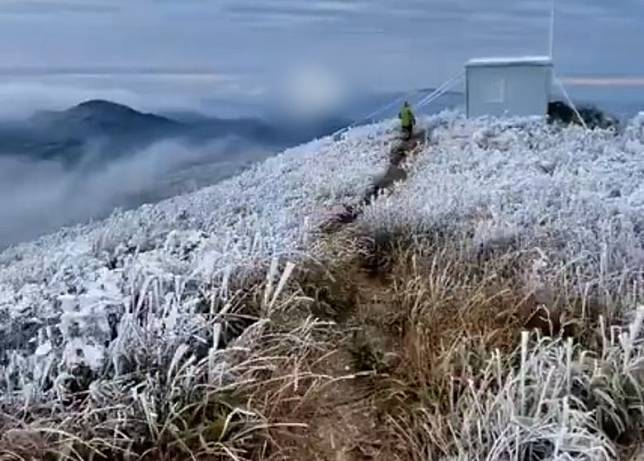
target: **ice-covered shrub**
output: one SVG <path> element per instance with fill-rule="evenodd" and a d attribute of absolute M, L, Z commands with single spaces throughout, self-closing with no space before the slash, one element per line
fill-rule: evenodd
<path fill-rule="evenodd" d="M 644 311 L 641 307 L 635 320 L 628 326 L 599 331 L 603 341 L 598 352 L 590 351 L 570 340 L 557 340 L 524 334 L 520 345 L 513 353 L 505 355 L 499 352 L 483 353 L 473 348 L 462 350 L 458 347 L 447 353 L 452 357 L 462 354 L 462 359 L 445 358 L 445 363 L 453 363 L 452 368 L 440 371 L 453 378 L 454 385 L 460 388 L 447 413 L 439 406 L 424 405 L 414 406 L 392 426 L 410 453 L 410 459 L 428 455 L 432 459 L 533 459 L 605 461 L 619 459 L 617 440 L 637 440 L 643 430 L 644 412 L 642 389 L 644 385 L 644 337 L 641 330 Z M 468 367 L 467 363 L 479 363 L 480 367 Z"/>
<path fill-rule="evenodd" d="M 73 227 L 0 253 L 0 405 L 5 409 L 73 408 L 81 396 L 90 416 L 103 415 L 99 429 L 115 432 L 113 410 L 161 445 L 167 440 L 155 432 L 161 419 L 172 436 L 183 416 L 175 416 L 173 403 L 190 406 L 202 397 L 220 394 L 222 387 L 248 382 L 238 366 L 252 350 L 260 360 L 291 358 L 284 347 L 300 352 L 311 345 L 310 331 L 323 326 L 311 319 L 279 338 L 267 329 L 266 306 L 274 301 L 273 290 L 280 285 L 273 260 L 314 261 L 365 249 L 351 243 L 329 256 L 320 242 L 318 228 L 327 210 L 340 204 L 358 208 L 375 177 L 385 171 L 396 123 L 392 122 L 354 129 L 335 139 L 323 139 L 278 155 L 221 184 L 136 210 L 118 212 L 106 220 Z M 358 232 L 374 237 L 376 250 L 386 253 L 392 248 L 378 243 L 392 235 L 411 240 L 420 235 L 435 243 L 448 242 L 458 255 L 473 264 L 520 254 L 520 297 L 552 292 L 534 299 L 546 305 L 559 296 L 584 303 L 594 296 L 605 311 L 605 342 L 592 362 L 583 339 L 574 347 L 554 337 L 525 344 L 507 357 L 480 355 L 476 363 L 483 367 L 453 411 L 454 429 L 444 444 L 446 452 L 464 459 L 489 454 L 493 460 L 514 453 L 541 453 L 554 459 L 573 459 L 581 449 L 600 459 L 613 457 L 616 448 L 599 424 L 630 425 L 640 410 L 632 392 L 641 392 L 641 340 L 639 330 L 609 329 L 635 315 L 630 311 L 642 298 L 641 274 L 644 263 L 644 167 L 644 118 L 636 118 L 620 133 L 548 125 L 542 120 L 468 120 L 452 112 L 420 121 L 429 134 L 425 147 L 404 162 L 408 178 L 367 206 L 354 225 Z M 263 426 L 263 414 L 238 409 L 241 413 L 224 412 L 224 426 L 236 417 Z M 569 389 L 571 381 L 599 391 L 595 398 L 582 400 Z M 437 437 L 422 408 L 413 417 Z M 263 295 L 248 289 L 270 273 Z M 259 371 L 269 377 L 280 368 L 271 362 Z M 444 274 L 445 292 L 456 283 Z M 618 414 L 616 408 L 633 410 L 632 415 Z M 60 424 L 70 416 L 54 412 Z M 588 314 L 589 322 L 597 321 L 595 312 Z M 606 417 L 598 421 L 596 411 L 603 411 Z M 215 401 L 226 407 L 227 396 Z M 484 386 L 493 382 L 495 393 Z"/>
<path fill-rule="evenodd" d="M 529 250 L 540 246 L 555 264 L 575 262 L 593 277 L 607 279 L 613 275 L 640 269 L 644 261 L 644 206 L 643 197 L 644 170 L 641 159 L 644 151 L 641 121 L 634 120 L 620 137 L 602 130 L 588 132 L 578 127 L 563 128 L 548 125 L 538 120 L 495 121 L 455 119 L 450 126 L 434 130 L 435 143 L 425 148 L 409 166 L 410 177 L 392 194 L 365 210 L 363 225 L 368 231 L 406 228 L 418 233 L 441 231 L 449 233 L 466 244 L 481 247 L 492 246 L 510 238 L 517 249 Z"/>
<path fill-rule="evenodd" d="M 209 292 L 221 293 L 232 273 L 237 278 L 256 273 L 272 256 L 295 255 L 304 250 L 314 228 L 316 216 L 341 201 L 357 204 L 375 175 L 385 168 L 393 126 L 386 124 L 352 129 L 337 142 L 325 139 L 288 151 L 251 168 L 242 174 L 212 187 L 130 211 L 118 211 L 104 221 L 77 226 L 10 249 L 0 255 L 0 399 L 46 400 L 54 394 L 59 377 L 79 374 L 90 379 L 108 379 L 120 373 L 124 359 L 142 348 L 159 348 L 171 354 L 174 347 L 207 335 L 195 310 Z M 84 389 L 89 382 L 76 383 Z"/>

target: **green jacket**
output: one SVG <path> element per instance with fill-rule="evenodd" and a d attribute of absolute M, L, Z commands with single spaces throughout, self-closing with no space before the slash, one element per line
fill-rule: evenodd
<path fill-rule="evenodd" d="M 404 106 L 399 114 L 399 119 L 401 120 L 401 124 L 403 128 L 412 128 L 416 122 L 414 114 L 409 106 Z"/>

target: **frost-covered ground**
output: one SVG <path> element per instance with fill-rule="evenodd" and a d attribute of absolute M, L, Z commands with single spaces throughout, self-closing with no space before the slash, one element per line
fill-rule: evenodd
<path fill-rule="evenodd" d="M 550 126 L 535 120 L 472 122 L 459 118 L 445 119 L 440 117 L 429 120 L 434 126 L 432 143 L 413 162 L 409 179 L 390 196 L 367 210 L 362 219 L 369 229 L 414 229 L 418 232 L 444 232 L 458 236 L 476 251 L 502 246 L 528 251 L 536 250 L 543 265 L 551 264 L 553 276 L 560 264 L 576 264 L 585 268 L 588 280 L 606 281 L 611 276 L 620 277 L 627 273 L 641 272 L 644 267 L 644 114 L 629 122 L 623 133 L 616 135 L 607 131 L 586 131 L 579 127 L 563 128 Z"/>
<path fill-rule="evenodd" d="M 386 124 L 356 129 L 339 141 L 324 139 L 285 152 L 232 179 L 189 195 L 180 196 L 156 205 L 116 214 L 105 221 L 63 230 L 56 234 L 8 250 L 0 255 L 0 396 L 39 399 L 62 384 L 79 365 L 110 376 L 123 371 L 122 359 L 142 344 L 133 337 L 129 322 L 151 298 L 155 307 L 148 312 L 146 329 L 171 344 L 181 344 L 199 331 L 200 325 L 194 313 L 205 292 L 214 285 L 223 291 L 229 274 L 253 270 L 254 266 L 275 256 L 296 254 L 305 248 L 313 223 L 330 207 L 339 203 L 357 203 L 375 177 L 386 168 L 394 124 Z"/>
<path fill-rule="evenodd" d="M 340 140 L 325 139 L 285 152 L 222 184 L 137 210 L 116 214 L 104 221 L 76 227 L 6 251 L 0 255 L 0 394 L 5 398 L 49 398 L 80 364 L 104 379 L 126 371 L 128 355 L 142 343 L 131 326 L 145 303 L 147 330 L 169 345 L 185 343 L 204 328 L 194 310 L 203 308 L 204 294 L 214 287 L 224 292 L 228 277 L 261 265 L 274 256 L 305 257 L 320 214 L 334 205 L 358 203 L 375 177 L 385 170 L 395 122 L 356 129 Z M 438 230 L 471 236 L 481 247 L 507 241 L 526 250 L 541 248 L 545 265 L 554 258 L 564 262 L 584 257 L 591 277 L 602 278 L 613 272 L 638 271 L 644 262 L 644 116 L 633 121 L 622 135 L 547 127 L 541 121 L 466 121 L 460 115 L 446 114 L 425 120 L 433 129 L 432 142 L 413 162 L 409 179 L 390 196 L 379 199 L 367 209 L 360 222 L 370 228 L 391 229 L 410 226 L 420 232 Z"/>

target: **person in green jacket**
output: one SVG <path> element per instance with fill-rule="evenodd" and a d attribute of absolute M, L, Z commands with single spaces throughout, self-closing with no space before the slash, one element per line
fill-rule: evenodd
<path fill-rule="evenodd" d="M 410 140 L 413 134 L 413 132 L 416 122 L 416 120 L 410 105 L 406 100 L 399 114 L 399 118 L 401 121 L 401 126 L 403 134 L 405 140 Z"/>

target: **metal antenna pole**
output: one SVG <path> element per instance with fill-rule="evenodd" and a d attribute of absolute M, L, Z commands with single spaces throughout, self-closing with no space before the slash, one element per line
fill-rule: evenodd
<path fill-rule="evenodd" d="M 556 4 L 556 0 L 552 0 L 551 7 L 550 29 L 549 40 L 549 55 L 552 60 L 554 57 L 554 50 L 555 28 Z"/>

